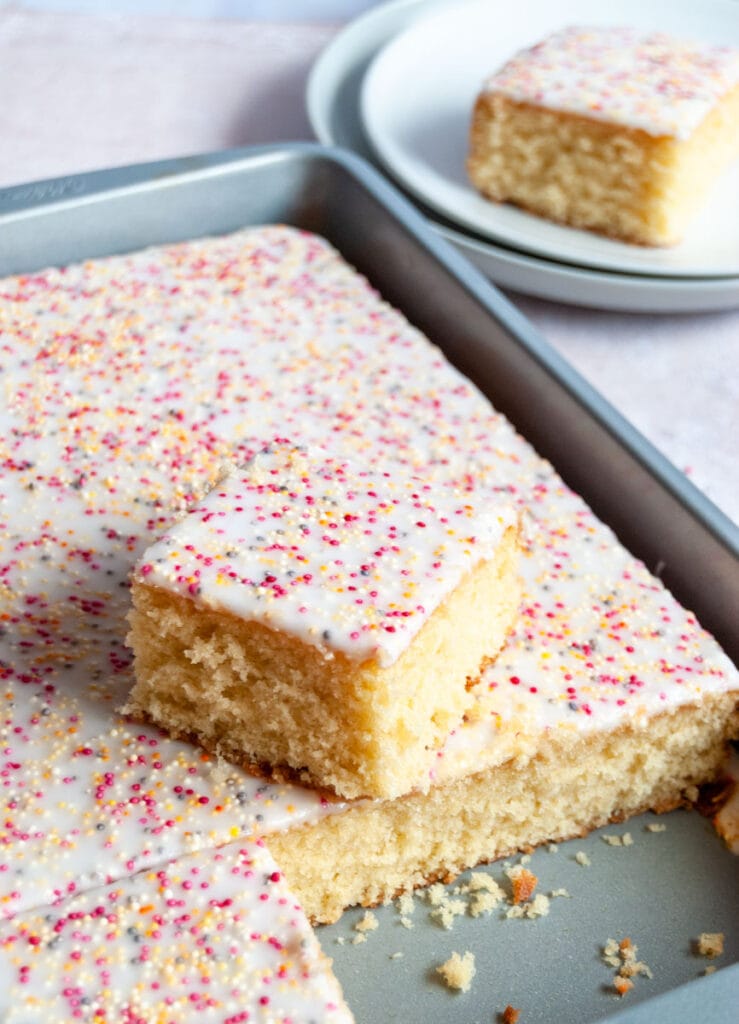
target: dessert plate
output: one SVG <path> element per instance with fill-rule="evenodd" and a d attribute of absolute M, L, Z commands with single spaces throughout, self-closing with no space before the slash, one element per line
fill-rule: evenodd
<path fill-rule="evenodd" d="M 529 295 L 593 308 L 639 312 L 698 312 L 739 307 L 739 276 L 720 278 L 679 277 L 600 271 L 517 251 L 514 247 L 497 243 L 466 233 L 419 204 L 437 232 L 497 283 Z M 316 61 L 309 77 L 306 98 L 308 117 L 318 139 L 325 144 L 342 146 L 376 163 L 376 157 L 366 137 L 359 115 L 360 90 L 367 68 L 383 46 L 422 17 L 457 5 L 456 0 L 394 0 L 365 13 L 338 33 Z"/>
<path fill-rule="evenodd" d="M 680 245 L 664 249 L 633 246 L 553 223 L 506 204 L 497 204 L 483 198 L 469 182 L 465 171 L 470 113 L 483 80 L 517 50 L 533 43 L 555 29 L 574 24 L 621 24 L 739 47 L 739 19 L 734 1 L 713 0 L 697 5 L 691 0 L 623 0 L 615 16 L 610 4 L 588 0 L 566 0 L 554 6 L 546 0 L 531 0 L 522 8 L 506 8 L 504 18 L 497 4 L 482 0 L 464 0 L 423 17 L 383 47 L 370 66 L 361 88 L 361 115 L 367 135 L 380 160 L 409 192 L 462 228 L 488 239 L 537 255 L 609 271 L 688 277 L 739 275 L 739 162 L 723 174 Z"/>
<path fill-rule="evenodd" d="M 599 309 L 625 310 L 636 313 L 674 313 L 705 312 L 739 306 L 739 278 L 677 278 L 622 274 L 551 261 L 496 245 L 477 239 L 446 225 L 440 230 L 446 239 L 456 245 L 472 263 L 503 287 L 541 298 Z"/>

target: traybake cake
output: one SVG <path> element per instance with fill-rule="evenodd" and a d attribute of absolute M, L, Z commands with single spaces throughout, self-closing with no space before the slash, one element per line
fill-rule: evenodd
<path fill-rule="evenodd" d="M 75 1019 L 203 1019 L 206 1011 L 227 1020 L 348 1019 L 335 982 L 307 937 L 305 919 L 333 920 L 347 903 L 379 901 L 403 888 L 542 840 L 572 835 L 648 807 L 666 809 L 691 798 L 695 785 L 719 772 L 725 739 L 735 728 L 738 674 L 718 646 L 472 386 L 320 238 L 283 227 L 267 227 L 4 280 L 0 285 L 4 334 L 0 530 L 3 817 L 0 838 L 0 1004 L 8 1020 L 47 1021 L 64 1005 Z M 117 713 L 133 686 L 131 654 L 124 644 L 130 600 L 127 578 L 147 547 L 217 483 L 224 461 L 246 466 L 266 438 L 286 437 L 371 471 L 420 476 L 434 489 L 455 488 L 477 506 L 514 503 L 523 519 L 523 596 L 515 631 L 473 691 L 474 703 L 427 767 L 428 784 L 398 798 L 340 801 L 308 787 L 271 783 Z"/>
<path fill-rule="evenodd" d="M 130 643 L 135 655 L 136 684 L 127 705 L 130 713 L 160 724 L 171 733 L 195 736 L 203 745 L 234 760 L 280 772 L 287 767 L 293 776 L 345 796 L 398 796 L 428 782 L 428 768 L 439 746 L 475 701 L 471 691 L 483 664 L 496 656 L 517 613 L 521 594 L 517 570 L 517 515 L 510 505 L 486 503 L 476 509 L 474 497 L 456 488 L 432 488 L 421 477 L 360 469 L 324 451 L 276 440 L 239 471 L 230 474 L 142 557 L 133 580 Z"/>
<path fill-rule="evenodd" d="M 623 27 L 579 26 L 562 29 L 519 53 L 487 79 L 476 101 L 471 124 L 468 169 L 473 184 L 488 198 L 515 204 L 551 220 L 644 245 L 668 245 L 678 242 L 718 176 L 739 153 L 739 52 L 728 47 L 680 40 L 656 32 L 646 33 Z"/>

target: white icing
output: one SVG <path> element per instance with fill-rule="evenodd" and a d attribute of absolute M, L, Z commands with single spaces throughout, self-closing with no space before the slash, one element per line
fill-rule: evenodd
<path fill-rule="evenodd" d="M 340 988 L 301 909 L 295 904 L 274 861 L 261 843 L 241 843 L 194 855 L 69 898 L 53 908 L 25 912 L 0 925 L 0 1014 L 5 1024 L 47 1024 L 52 1021 L 133 1022 L 218 1020 L 223 1023 L 289 1021 L 293 1024 L 342 1024 L 353 1019 L 343 1000 Z"/>
<path fill-rule="evenodd" d="M 518 53 L 485 83 L 486 91 L 505 95 L 516 100 L 641 129 L 655 136 L 672 136 L 684 141 L 689 137 L 719 100 L 739 81 L 739 52 L 729 47 L 676 39 L 660 32 L 641 33 L 634 29 L 619 27 L 578 26 L 557 31 L 535 45 Z"/>
<path fill-rule="evenodd" d="M 433 487 L 422 478 L 361 469 L 316 447 L 303 449 L 278 440 L 255 457 L 248 466 L 229 475 L 162 538 L 145 552 L 137 573 L 145 582 L 171 589 L 197 601 L 270 626 L 331 654 L 339 650 L 357 662 L 374 658 L 385 668 L 402 654 L 429 616 L 479 561 L 493 558 L 505 529 L 516 524 L 514 510 L 493 504 L 475 508 L 474 498 L 455 487 Z"/>

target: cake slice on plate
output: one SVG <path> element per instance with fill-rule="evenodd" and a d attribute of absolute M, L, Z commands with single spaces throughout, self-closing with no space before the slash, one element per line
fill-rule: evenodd
<path fill-rule="evenodd" d="M 519 52 L 486 81 L 476 101 L 472 118 L 468 170 L 473 185 L 489 199 L 511 203 L 551 220 L 642 245 L 659 246 L 677 243 L 717 177 L 739 153 L 739 52 L 728 47 L 678 40 L 661 33 L 644 34 L 628 28 L 568 27 Z"/>

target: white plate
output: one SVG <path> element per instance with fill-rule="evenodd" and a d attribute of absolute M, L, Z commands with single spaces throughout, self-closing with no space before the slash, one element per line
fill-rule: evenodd
<path fill-rule="evenodd" d="M 501 4 L 484 0 L 464 0 L 420 19 L 381 50 L 365 76 L 361 97 L 361 112 L 366 132 L 380 159 L 409 191 L 455 223 L 484 237 L 542 256 L 605 270 L 634 273 L 695 277 L 739 275 L 739 161 L 725 173 L 680 245 L 666 249 L 634 246 L 606 239 L 595 234 L 560 226 L 510 206 L 487 201 L 470 184 L 465 171 L 470 113 L 483 80 L 512 54 L 554 30 L 570 24 L 623 24 L 646 30 L 659 29 L 683 37 L 739 46 L 739 12 L 733 0 L 621 0 L 615 13 L 612 2 L 603 0 L 529 0 L 524 4 Z"/>
<path fill-rule="evenodd" d="M 739 277 L 710 279 L 676 279 L 592 271 L 587 268 L 555 262 L 529 255 L 467 235 L 457 228 L 432 220 L 433 226 L 465 256 L 497 283 L 529 295 L 593 308 L 639 312 L 699 312 L 739 307 Z M 395 0 L 365 14 L 338 33 L 316 61 L 309 77 L 306 100 L 309 120 L 318 139 L 325 144 L 342 146 L 370 160 L 374 155 L 363 132 L 358 113 L 360 88 L 367 68 L 377 53 L 387 42 L 422 16 L 451 6 L 457 0 Z"/>

